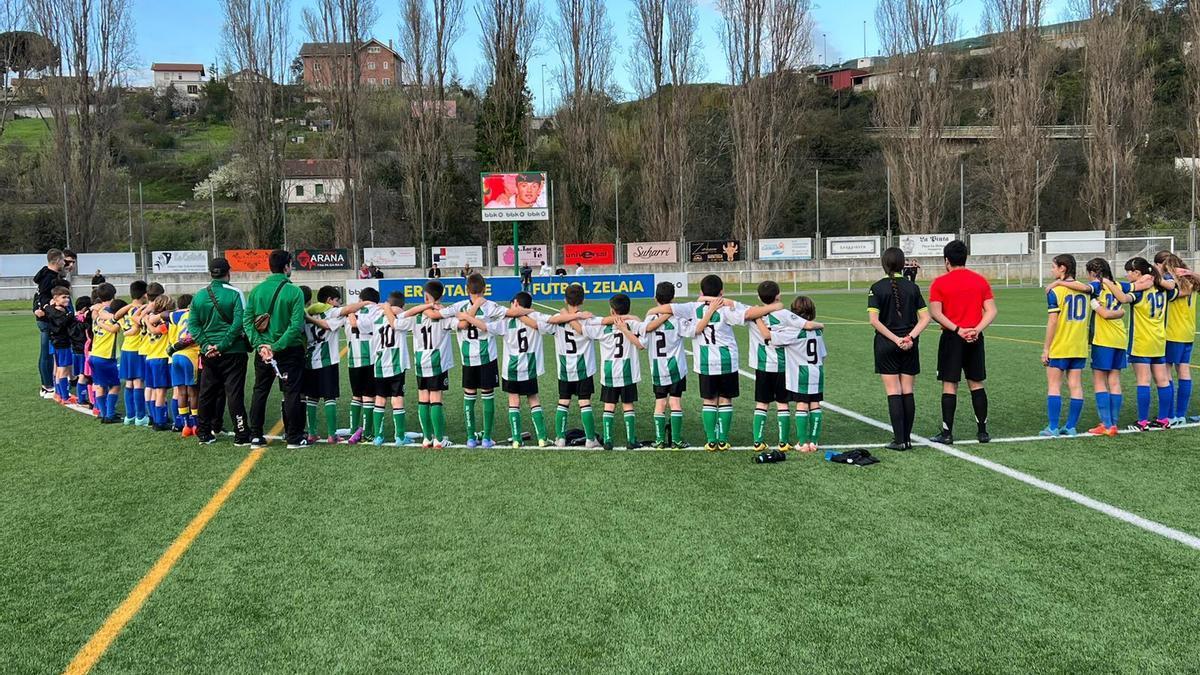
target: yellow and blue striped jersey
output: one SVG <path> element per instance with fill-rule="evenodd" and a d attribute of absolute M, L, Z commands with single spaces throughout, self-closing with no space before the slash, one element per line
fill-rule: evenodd
<path fill-rule="evenodd" d="M 117 334 L 109 331 L 104 327 L 109 325 L 112 320 L 112 314 L 106 308 L 94 313 L 92 318 L 93 336 L 91 351 L 91 355 L 110 360 L 116 359 L 117 345 Z"/>
<path fill-rule="evenodd" d="M 1107 319 L 1093 312 L 1092 319 L 1092 345 L 1124 350 L 1128 345 L 1128 332 L 1126 322 L 1126 317 L 1115 319 Z M 1091 282 L 1093 295 L 1107 311 L 1120 309 L 1121 303 L 1117 296 L 1112 293 L 1099 281 Z M 1117 282 L 1123 292 L 1127 293 L 1131 292 L 1131 285 L 1127 282 Z"/>
<path fill-rule="evenodd" d="M 1194 302 L 1195 292 L 1185 295 L 1176 294 L 1168 303 L 1166 313 L 1166 340 L 1171 342 L 1188 343 L 1194 342 L 1196 329 L 1196 310 Z"/>
<path fill-rule="evenodd" d="M 1055 334 L 1049 349 L 1049 358 L 1055 359 L 1070 358 L 1086 358 L 1088 354 L 1089 313 L 1089 294 L 1058 286 L 1047 292 L 1048 314 L 1058 314 L 1059 318 Z"/>
<path fill-rule="evenodd" d="M 1156 288 L 1143 291 L 1134 291 L 1132 304 L 1133 316 L 1130 326 L 1129 343 L 1129 356 L 1148 357 L 1160 357 L 1165 355 L 1167 303 L 1175 296 L 1175 291 L 1166 291 Z"/>

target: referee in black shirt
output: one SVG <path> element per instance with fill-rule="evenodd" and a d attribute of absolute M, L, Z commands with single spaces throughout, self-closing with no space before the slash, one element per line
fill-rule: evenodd
<path fill-rule="evenodd" d="M 901 249 L 892 247 L 884 251 L 881 261 L 886 276 L 871 287 L 868 296 L 868 318 L 876 332 L 874 338 L 875 372 L 880 375 L 887 395 L 889 415 L 895 439 L 885 447 L 894 450 L 907 450 L 912 448 L 911 436 L 915 415 L 914 383 L 920 367 L 918 338 L 931 321 L 924 298 L 916 284 L 902 276 L 905 265 L 905 256 Z"/>

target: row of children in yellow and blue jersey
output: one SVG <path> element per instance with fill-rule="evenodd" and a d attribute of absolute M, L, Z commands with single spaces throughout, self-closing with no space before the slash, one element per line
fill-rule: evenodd
<path fill-rule="evenodd" d="M 1084 404 L 1082 374 L 1090 354 L 1099 424 L 1088 430 L 1090 434 L 1116 436 L 1122 403 L 1121 372 L 1132 363 L 1137 385 L 1137 421 L 1128 428 L 1134 431 L 1169 428 L 1200 419 L 1187 416 L 1192 388 L 1190 362 L 1196 328 L 1195 293 L 1198 283 L 1176 254 L 1161 250 L 1151 262 L 1140 256 L 1124 262 L 1126 281 L 1117 281 L 1107 260 L 1097 257 L 1086 262 L 1087 281 L 1076 280 L 1077 260 L 1070 254 L 1057 255 L 1051 262 L 1055 279 L 1047 288 L 1048 319 L 1042 359 L 1048 376 L 1047 427 L 1040 432 L 1041 436 L 1075 435 Z M 1066 420 L 1062 419 L 1061 385 L 1065 376 L 1070 396 Z M 1152 384 L 1157 387 L 1158 408 L 1155 417 L 1150 417 Z"/>
<path fill-rule="evenodd" d="M 160 284 L 135 281 L 130 286 L 131 303 L 117 298 L 115 288 L 106 282 L 95 287 L 90 298 L 79 298 L 71 329 L 86 335 L 79 358 L 58 374 L 60 382 L 74 378 L 78 380 L 76 396 L 65 396 L 57 391 L 55 398 L 59 403 L 87 405 L 103 424 L 122 423 L 117 411 L 117 396 L 124 390 L 124 425 L 147 427 L 160 431 L 176 430 L 187 436 L 195 435 L 196 426 L 195 411 L 198 400 L 199 349 L 192 339 L 188 329 L 190 294 L 171 298 Z"/>

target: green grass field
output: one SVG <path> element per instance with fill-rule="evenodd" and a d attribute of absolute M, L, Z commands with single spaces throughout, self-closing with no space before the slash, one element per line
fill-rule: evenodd
<path fill-rule="evenodd" d="M 274 443 L 99 660 L 96 672 L 740 671 L 1175 672 L 1196 671 L 1200 551 L 928 446 L 906 453 L 877 452 L 883 463 L 860 470 L 793 453 L 784 464 L 753 465 L 750 453 L 423 449 L 340 445 L 290 451 Z M 248 455 L 227 441 L 203 447 L 173 435 L 106 426 L 36 397 L 36 332 L 26 316 L 0 316 L 0 337 L 8 357 L 0 362 L 0 477 L 0 659 L 6 673 L 62 670 Z M 962 450 L 1192 535 L 1200 535 L 1200 432 L 1191 428 L 1150 434 L 960 446 Z M 1039 362 L 1043 295 L 1033 289 L 999 291 L 1000 318 L 988 334 L 992 432 L 997 438 L 1033 435 L 1044 425 L 1044 376 Z M 816 294 L 819 319 L 828 323 L 827 400 L 874 420 L 887 420 L 883 391 L 873 371 L 864 295 Z M 919 434 L 938 430 L 940 386 L 933 378 L 936 335 L 921 344 L 925 370 L 917 390 Z M 890 435 L 869 424 L 827 411 L 824 441 L 829 444 L 878 444 Z M 745 379 L 735 415 L 734 444 L 749 445 L 753 382 Z M 462 442 L 462 411 L 456 371 L 446 407 L 451 438 Z M 688 441 L 702 442 L 695 378 L 685 406 Z M 652 438 L 652 395 L 643 382 L 638 432 Z M 543 406 L 552 420 L 555 373 L 549 357 Z M 960 436 L 974 435 L 966 395 L 959 405 Z M 497 434 L 507 429 L 503 405 L 498 405 Z M 415 427 L 415 391 L 409 391 L 409 419 Z M 1083 421 L 1094 424 L 1094 406 L 1088 399 Z"/>

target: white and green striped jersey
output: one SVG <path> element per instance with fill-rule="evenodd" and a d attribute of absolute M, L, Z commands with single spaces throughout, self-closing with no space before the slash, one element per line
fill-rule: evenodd
<path fill-rule="evenodd" d="M 784 347 L 773 343 L 769 345 L 764 341 L 757 325 L 751 321 L 748 325 L 749 337 L 749 366 L 756 370 L 771 373 L 785 372 L 787 366 L 788 356 Z M 796 328 L 803 328 L 807 322 L 789 310 L 777 310 L 761 318 L 768 328 L 773 330 L 777 326 Z"/>
<path fill-rule="evenodd" d="M 602 386 L 613 387 L 621 387 L 632 384 L 637 384 L 640 380 L 640 363 L 639 350 L 628 337 L 613 325 L 603 325 L 600 319 L 596 318 L 585 321 L 584 326 L 586 334 L 598 343 L 601 355 L 600 382 Z M 644 336 L 644 326 L 640 321 L 633 320 L 625 322 L 629 332 L 640 339 Z"/>
<path fill-rule="evenodd" d="M 582 333 L 577 332 L 567 323 L 556 325 L 553 333 L 558 367 L 558 380 L 571 382 L 591 378 L 595 374 L 596 368 L 593 340 Z"/>
<path fill-rule="evenodd" d="M 347 317 L 344 326 L 348 367 L 353 368 L 365 367 L 373 365 L 376 353 L 379 349 L 376 329 L 377 321 L 382 315 L 382 305 L 376 304 L 361 308 L 358 312 Z"/>
<path fill-rule="evenodd" d="M 788 391 L 803 394 L 814 394 L 823 393 L 824 383 L 824 360 L 826 356 L 826 349 L 821 330 L 810 330 L 800 327 L 779 324 L 771 328 L 771 343 L 784 348 L 787 353 L 787 366 L 785 370 L 785 385 Z M 800 323 L 808 325 L 801 317 Z"/>
<path fill-rule="evenodd" d="M 497 353 L 495 342 L 492 335 L 468 323 L 466 328 L 457 330 L 457 337 L 459 348 L 459 355 L 464 366 L 481 366 L 496 360 Z M 477 314 L 485 323 L 505 318 L 506 310 L 503 306 L 486 299 L 480 306 Z M 442 317 L 455 319 L 457 327 L 457 313 L 468 311 L 472 302 L 467 299 L 442 308 Z"/>
<path fill-rule="evenodd" d="M 732 326 L 744 324 L 747 305 L 735 302 L 733 307 L 723 307 L 714 312 L 707 326 L 702 332 L 698 331 L 693 338 L 694 371 L 703 375 L 718 375 L 736 373 L 739 367 L 738 347 Z M 706 309 L 706 303 L 692 302 L 670 304 L 673 317 L 697 320 L 703 317 Z"/>
<path fill-rule="evenodd" d="M 396 317 L 391 325 L 381 306 L 379 311 L 372 316 L 374 341 L 377 346 L 377 350 L 374 356 L 374 373 L 376 378 L 387 378 L 402 374 L 410 367 L 409 353 L 405 340 L 404 333 L 411 332 L 416 323 L 414 318 Z"/>
<path fill-rule="evenodd" d="M 341 313 L 341 308 L 334 307 L 318 316 L 328 324 L 328 329 L 316 325 L 306 321 L 304 325 L 304 331 L 307 361 L 307 367 L 312 370 L 339 364 L 340 352 L 339 332 L 345 320 Z"/>
<path fill-rule="evenodd" d="M 517 318 L 503 318 L 496 321 L 488 322 L 488 332 L 495 336 L 500 337 L 503 343 L 503 359 L 499 364 L 499 374 L 506 381 L 520 382 L 535 379 L 544 373 L 544 356 L 542 335 L 554 332 L 555 326 L 546 323 L 547 315 L 535 312 L 527 316 L 538 324 L 536 329 L 530 327 Z"/>
<path fill-rule="evenodd" d="M 457 326 L 458 319 L 431 319 L 422 313 L 415 316 L 416 321 L 412 331 L 413 353 L 413 364 L 417 377 L 436 377 L 454 368 L 454 358 L 451 334 Z"/>
<path fill-rule="evenodd" d="M 648 354 L 653 385 L 663 387 L 672 385 L 686 378 L 687 365 L 683 339 L 694 337 L 695 321 L 688 319 L 668 317 L 659 327 L 646 333 L 646 347 Z M 659 317 L 652 314 L 645 318 L 646 327 Z"/>

